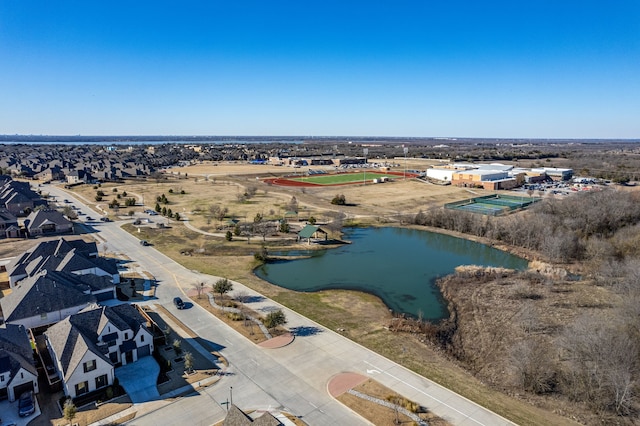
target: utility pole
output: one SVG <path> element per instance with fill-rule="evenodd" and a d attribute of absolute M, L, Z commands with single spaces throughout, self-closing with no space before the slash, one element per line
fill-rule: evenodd
<path fill-rule="evenodd" d="M 404 147 L 403 145 L 403 148 L 405 159 L 404 179 L 406 180 L 407 166 L 407 159 L 408 147 Z"/>
<path fill-rule="evenodd" d="M 366 174 L 367 162 L 368 148 L 363 148 L 363 152 L 365 157 L 365 162 L 363 170 L 363 184 L 366 185 Z"/>

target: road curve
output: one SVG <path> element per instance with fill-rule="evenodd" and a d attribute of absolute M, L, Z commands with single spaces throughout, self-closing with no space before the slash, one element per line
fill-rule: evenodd
<path fill-rule="evenodd" d="M 191 309 L 177 311 L 171 302 L 174 296 L 184 297 L 193 284 L 201 282 L 211 283 L 220 278 L 188 270 L 152 247 L 142 247 L 134 236 L 121 229 L 119 222 L 97 223 L 88 229 L 100 240 L 105 242 L 109 251 L 125 254 L 158 279 L 157 299 L 149 302 L 163 305 L 202 338 L 221 346 L 220 352 L 230 363 L 227 374 L 220 382 L 197 395 L 177 400 L 130 422 L 135 425 L 179 424 L 188 419 L 189 424 L 208 425 L 223 419 L 226 405 L 229 400 L 244 409 L 278 408 L 296 415 L 310 425 L 352 425 L 369 423 L 330 396 L 327 387 L 332 377 L 343 372 L 354 372 L 373 379 L 421 405 L 454 425 L 512 425 L 510 421 L 362 346 L 261 295 L 239 283 L 234 282 L 234 292 L 245 292 L 260 301 L 251 304 L 252 309 L 265 312 L 274 309 L 282 309 L 286 315 L 289 329 L 302 331 L 291 344 L 277 349 L 264 349 L 248 341 L 195 303 Z M 72 200 L 85 211 L 90 210 L 72 195 L 56 187 L 50 186 L 50 193 Z"/>

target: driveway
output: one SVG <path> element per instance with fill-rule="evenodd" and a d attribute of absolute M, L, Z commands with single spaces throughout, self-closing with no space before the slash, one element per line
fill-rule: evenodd
<path fill-rule="evenodd" d="M 160 367 L 152 356 L 146 356 L 135 362 L 115 369 L 115 375 L 118 379 L 120 384 L 128 394 L 133 403 L 137 403 L 160 399 L 156 383 L 160 371 Z"/>
<path fill-rule="evenodd" d="M 7 400 L 0 401 L 0 425 L 6 425 L 14 423 L 18 426 L 25 426 L 41 414 L 40 408 L 38 402 L 37 394 L 34 395 L 35 412 L 27 417 L 19 417 L 18 412 L 18 401 L 10 402 Z"/>

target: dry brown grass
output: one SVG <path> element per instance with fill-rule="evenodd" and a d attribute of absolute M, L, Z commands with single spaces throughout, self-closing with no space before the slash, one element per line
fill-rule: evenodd
<path fill-rule="evenodd" d="M 108 202 L 126 191 L 128 197 L 144 199 L 145 206 L 121 207 L 118 214 L 126 216 L 129 211 L 138 212 L 155 207 L 157 196 L 165 194 L 170 203 L 165 206 L 180 214 L 187 214 L 190 220 L 197 228 L 211 232 L 219 232 L 225 222 L 219 222 L 208 214 L 208 207 L 215 204 L 229 208 L 228 216 L 251 221 L 258 212 L 268 219 L 280 219 L 286 210 L 286 203 L 295 195 L 300 207 L 300 218 L 305 219 L 312 215 L 321 221 L 330 221 L 332 212 L 340 211 L 352 216 L 367 216 L 374 220 L 381 220 L 401 214 L 415 213 L 430 206 L 467 198 L 469 193 L 463 189 L 450 186 L 440 186 L 399 178 L 392 182 L 382 184 L 354 185 L 335 187 L 295 188 L 270 186 L 258 179 L 284 173 L 292 173 L 293 169 L 279 167 L 221 163 L 218 167 L 207 164 L 190 166 L 182 169 L 172 169 L 168 180 L 129 181 L 124 184 L 106 183 L 97 188 L 92 185 L 81 185 L 73 188 L 73 192 L 79 195 L 98 212 L 107 209 L 113 218 L 115 212 L 107 208 Z M 344 194 L 349 205 L 341 208 L 331 205 L 330 201 L 338 193 Z M 250 187 L 256 187 L 256 196 L 242 202 L 238 201 L 238 195 L 243 193 Z M 96 190 L 102 190 L 105 194 L 102 202 L 95 202 Z M 210 176 L 208 181 L 203 179 L 206 175 Z M 184 178 L 185 171 L 190 178 Z M 124 197 L 119 201 L 124 202 Z"/>
<path fill-rule="evenodd" d="M 246 241 L 225 242 L 223 238 L 206 236 L 189 230 L 175 222 L 172 229 L 162 230 L 144 228 L 138 237 L 152 242 L 154 246 L 187 268 L 241 282 L 266 296 L 295 310 L 333 330 L 342 329 L 348 337 L 518 423 L 527 424 L 562 424 L 566 421 L 547 410 L 535 407 L 490 388 L 414 336 L 395 334 L 385 329 L 390 319 L 390 313 L 384 304 L 376 297 L 361 293 L 348 291 L 326 291 L 314 293 L 298 293 L 275 286 L 258 279 L 251 271 L 257 264 L 252 255 L 262 245 L 261 239 L 254 237 L 248 245 Z M 264 175 L 262 166 L 248 167 L 234 164 L 233 169 L 218 168 L 217 180 L 205 182 L 201 176 L 197 183 L 191 176 L 197 173 L 196 169 L 188 169 L 190 178 L 159 183 L 133 183 L 126 191 L 144 194 L 145 202 L 164 192 L 170 200 L 173 211 L 198 211 L 202 213 L 189 215 L 194 225 L 215 226 L 207 223 L 205 207 L 214 202 L 228 203 L 230 212 L 250 219 L 258 212 L 266 213 L 282 211 L 284 203 L 294 195 L 301 206 L 301 216 L 313 214 L 321 220 L 330 218 L 329 212 L 338 208 L 329 202 L 337 192 L 335 187 L 310 189 L 269 187 L 257 181 L 250 173 L 258 171 L 258 175 Z M 361 222 L 383 223 L 399 213 L 411 213 L 450 201 L 470 197 L 467 191 L 449 186 L 442 187 L 419 182 L 398 180 L 387 184 L 339 187 L 339 193 L 343 193 L 352 206 L 342 207 L 338 209 Z M 236 194 L 250 185 L 258 185 L 258 194 L 247 203 L 237 203 Z M 179 253 L 186 248 L 203 248 L 203 253 L 193 256 L 184 256 Z M 168 194 L 169 188 L 186 190 L 183 196 Z M 232 171 L 246 174 L 243 176 L 231 176 Z M 191 283 L 182 283 L 185 290 L 189 290 Z"/>
<path fill-rule="evenodd" d="M 201 298 L 193 297 L 192 300 L 197 303 L 237 332 L 249 340 L 256 344 L 261 343 L 268 340 L 256 324 L 251 321 L 245 321 L 227 313 L 211 305 L 207 296 L 203 294 Z M 245 314 L 258 318 L 258 314 L 246 308 Z M 279 328 L 272 335 L 276 336 L 286 332 L 283 328 Z M 219 300 L 216 302 L 224 305 L 226 301 L 231 301 L 229 298 L 221 301 Z M 238 302 L 238 307 L 241 307 Z"/>
<path fill-rule="evenodd" d="M 110 402 L 97 407 L 93 404 L 82 407 L 79 407 L 76 416 L 71 423 L 77 424 L 80 426 L 86 426 L 120 412 L 132 406 L 133 405 L 127 396 L 117 399 L 118 402 Z M 66 425 L 70 423 L 61 416 L 60 418 L 49 419 L 51 426 Z"/>
<path fill-rule="evenodd" d="M 396 418 L 396 411 L 389 408 L 355 396 L 346 392 L 335 398 L 363 417 L 376 425 L 393 425 Z M 404 401 L 404 398 L 390 389 L 371 379 L 355 387 L 354 390 L 373 397 L 383 400 L 390 398 L 397 398 Z M 425 412 L 417 413 L 421 419 L 425 420 L 429 425 L 436 426 L 445 426 L 450 424 L 441 418 L 425 410 Z M 402 425 L 410 425 L 414 424 L 412 419 L 398 412 L 398 418 Z"/>

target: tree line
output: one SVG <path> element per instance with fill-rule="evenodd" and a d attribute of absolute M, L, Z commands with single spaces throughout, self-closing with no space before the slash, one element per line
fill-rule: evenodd
<path fill-rule="evenodd" d="M 578 284 L 568 278 L 534 270 L 520 271 L 505 271 L 482 268 L 461 269 L 438 282 L 446 298 L 455 302 L 450 305 L 451 318 L 435 325 L 415 320 L 394 321 L 392 328 L 421 334 L 483 380 L 502 388 L 539 397 L 561 398 L 572 402 L 582 422 L 632 424 L 640 412 L 640 202 L 640 195 L 633 192 L 608 190 L 580 194 L 562 199 L 545 199 L 526 212 L 505 217 L 487 217 L 454 210 L 435 209 L 417 214 L 414 223 L 447 229 L 487 238 L 535 251 L 537 257 L 546 258 L 556 264 L 569 262 L 583 273 Z"/>

